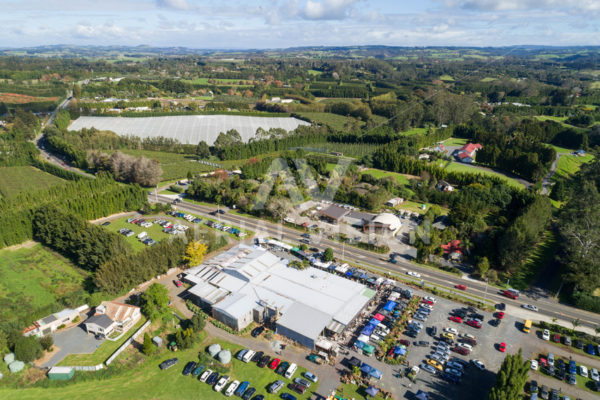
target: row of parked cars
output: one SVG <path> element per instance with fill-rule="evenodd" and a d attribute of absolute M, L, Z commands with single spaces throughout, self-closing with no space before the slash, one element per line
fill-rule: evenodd
<path fill-rule="evenodd" d="M 413 319 L 409 321 L 406 329 L 404 333 L 406 335 L 415 339 L 423 328 L 423 323 L 425 323 L 433 310 L 435 304 L 437 300 L 433 297 L 429 296 L 425 296 L 422 300 L 418 308 L 413 315 Z"/>
<path fill-rule="evenodd" d="M 450 357 L 451 345 L 443 341 L 439 341 L 433 350 L 432 354 L 428 355 L 426 361 L 420 365 L 420 369 L 424 370 L 432 374 L 437 375 L 446 380 L 452 383 L 458 384 L 464 376 L 469 366 L 472 365 L 481 370 L 485 369 L 484 365 L 481 361 L 474 359 L 469 362 L 458 357 Z"/>
<path fill-rule="evenodd" d="M 596 368 L 589 369 L 583 365 L 578 366 L 574 360 L 564 360 L 560 358 L 556 359 L 553 353 L 549 353 L 547 357 L 540 356 L 539 361 L 534 359 L 530 361 L 530 366 L 532 370 L 536 370 L 540 369 L 549 375 L 573 385 L 577 384 L 577 374 L 578 374 L 585 378 L 590 378 L 594 383 L 594 387 L 598 392 L 600 389 L 600 374 Z"/>
<path fill-rule="evenodd" d="M 547 341 L 551 340 L 553 342 L 557 343 L 561 343 L 567 346 L 572 346 L 578 349 L 583 350 L 590 355 L 594 356 L 596 355 L 600 356 L 600 345 L 597 345 L 590 343 L 585 344 L 582 340 L 577 339 L 573 341 L 570 336 L 562 336 L 557 333 L 552 334 L 547 328 L 542 331 L 542 339 Z"/>
<path fill-rule="evenodd" d="M 264 400 L 264 395 L 256 394 L 257 389 L 250 386 L 250 381 L 243 381 L 233 380 L 227 375 L 221 375 L 217 372 L 207 368 L 193 361 L 189 361 L 185 366 L 182 372 L 184 376 L 190 375 L 197 378 L 200 382 L 204 382 L 212 386 L 216 392 L 221 392 L 227 397 L 234 395 L 241 397 L 244 400 Z M 250 349 L 243 349 L 237 353 L 236 358 L 244 363 L 254 362 L 261 368 L 268 367 L 287 379 L 292 379 L 297 370 L 297 365 L 294 363 L 283 362 L 278 358 L 272 358 L 260 351 L 256 352 Z M 300 394 L 304 394 L 308 387 L 314 382 L 318 382 L 318 377 L 310 372 L 305 372 L 303 377 L 296 377 L 293 381 L 288 384 L 289 389 L 294 391 Z M 269 385 L 267 389 L 269 393 L 277 393 L 285 386 L 285 382 L 279 379 Z M 167 369 L 177 364 L 179 360 L 176 358 L 166 360 L 158 366 L 162 369 Z M 289 400 L 297 400 L 294 396 L 288 393 L 282 393 L 281 398 Z"/>

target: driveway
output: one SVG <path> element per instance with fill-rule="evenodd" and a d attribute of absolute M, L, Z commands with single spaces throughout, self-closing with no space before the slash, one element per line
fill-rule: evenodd
<path fill-rule="evenodd" d="M 64 359 L 68 354 L 87 354 L 92 353 L 102 344 L 103 340 L 96 340 L 93 335 L 86 332 L 83 324 L 81 324 L 72 328 L 53 334 L 54 345 L 61 349 L 44 364 L 41 366 L 46 367 L 52 367 Z"/>

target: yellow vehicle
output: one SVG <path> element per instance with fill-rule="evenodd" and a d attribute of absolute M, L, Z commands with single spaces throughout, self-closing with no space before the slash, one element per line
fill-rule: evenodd
<path fill-rule="evenodd" d="M 523 332 L 528 333 L 530 333 L 531 328 L 532 324 L 532 321 L 530 320 L 525 320 L 523 328 Z"/>
<path fill-rule="evenodd" d="M 441 363 L 437 361 L 432 359 L 428 359 L 426 363 L 432 366 L 438 370 L 441 371 L 443 370 L 443 367 Z"/>
<path fill-rule="evenodd" d="M 446 332 L 442 334 L 442 338 L 445 338 L 449 340 L 454 341 L 455 339 L 455 335 L 449 332 Z"/>

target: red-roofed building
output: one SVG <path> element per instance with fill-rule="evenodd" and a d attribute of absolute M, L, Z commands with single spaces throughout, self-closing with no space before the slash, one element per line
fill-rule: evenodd
<path fill-rule="evenodd" d="M 458 160 L 464 163 L 470 163 L 474 162 L 475 157 L 475 153 L 482 148 L 482 145 L 477 143 L 469 143 L 458 149 L 454 153 Z"/>
<path fill-rule="evenodd" d="M 461 241 L 456 239 L 451 241 L 446 244 L 442 244 L 441 247 L 443 250 L 444 254 L 450 254 L 456 252 L 462 254 L 463 250 L 462 246 L 461 245 Z"/>

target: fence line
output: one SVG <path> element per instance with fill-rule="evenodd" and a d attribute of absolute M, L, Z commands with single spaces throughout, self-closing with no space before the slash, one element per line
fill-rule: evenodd
<path fill-rule="evenodd" d="M 126 341 L 104 362 L 107 366 L 111 364 L 114 359 L 132 343 L 150 324 L 152 322 L 149 320 L 144 324 Z"/>

